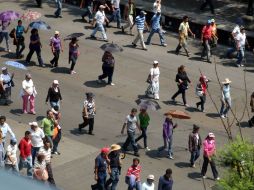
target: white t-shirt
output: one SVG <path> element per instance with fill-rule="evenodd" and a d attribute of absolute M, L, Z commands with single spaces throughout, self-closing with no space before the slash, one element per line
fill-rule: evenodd
<path fill-rule="evenodd" d="M 155 67 L 157 68 L 151 68 L 150 70 L 150 74 L 152 78 L 153 83 L 154 82 L 158 82 L 159 81 L 159 77 L 160 73 L 159 67 Z"/>
<path fill-rule="evenodd" d="M 114 7 L 116 9 L 120 8 L 120 0 L 111 0 L 111 3 Z"/>
<path fill-rule="evenodd" d="M 15 163 L 17 162 L 17 158 L 16 154 L 17 150 L 17 145 L 11 146 L 13 145 L 8 145 L 7 150 L 6 148 L 6 152 L 7 156 L 10 156 Z M 9 164 L 12 165 L 12 163 L 8 158 L 5 160 L 5 164 Z"/>
<path fill-rule="evenodd" d="M 134 132 L 137 127 L 137 123 L 138 121 L 136 116 L 132 117 L 131 115 L 128 115 L 125 120 L 125 124 L 127 125 L 127 131 L 132 132 Z"/>
<path fill-rule="evenodd" d="M 99 24 L 103 24 L 105 20 L 105 15 L 104 11 L 100 12 L 102 11 L 97 11 L 95 15 L 96 22 Z"/>
<path fill-rule="evenodd" d="M 6 84 L 3 85 L 5 89 L 6 88 L 11 87 L 11 82 L 10 84 L 11 78 L 9 74 L 4 74 L 6 75 L 2 74 L 0 76 L 0 81 L 4 82 Z"/>
<path fill-rule="evenodd" d="M 36 131 L 32 130 L 32 129 L 30 130 L 31 134 L 31 142 L 33 147 L 42 147 L 43 145 L 43 139 L 45 136 L 45 135 L 42 129 L 38 127 L 37 127 Z"/>
<path fill-rule="evenodd" d="M 23 80 L 22 84 L 22 88 L 26 90 L 26 92 L 24 92 L 25 95 L 27 91 L 30 96 L 31 95 L 32 95 L 34 91 L 34 85 L 32 79 L 28 80 L 30 81 L 24 80 Z"/>
<path fill-rule="evenodd" d="M 235 38 L 238 43 L 238 44 L 240 47 L 244 47 L 246 43 L 246 34 L 245 33 L 241 33 L 241 32 L 237 34 Z"/>
<path fill-rule="evenodd" d="M 154 184 L 153 182 L 150 186 L 147 182 L 144 182 L 142 185 L 142 189 L 140 190 L 154 190 Z"/>

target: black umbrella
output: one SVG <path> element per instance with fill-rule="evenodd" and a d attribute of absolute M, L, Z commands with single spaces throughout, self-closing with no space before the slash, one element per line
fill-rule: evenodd
<path fill-rule="evenodd" d="M 118 52 L 122 52 L 123 50 L 124 49 L 116 44 L 112 43 L 105 43 L 107 44 L 103 44 L 100 48 L 105 51 L 107 51 L 113 53 Z"/>
<path fill-rule="evenodd" d="M 78 38 L 85 35 L 84 33 L 73 33 L 69 35 L 64 38 L 64 40 L 70 40 L 75 37 Z"/>
<path fill-rule="evenodd" d="M 154 111 L 159 109 L 161 108 L 157 101 L 149 99 L 140 99 L 136 101 L 138 105 L 142 108 L 153 110 L 154 110 Z"/>

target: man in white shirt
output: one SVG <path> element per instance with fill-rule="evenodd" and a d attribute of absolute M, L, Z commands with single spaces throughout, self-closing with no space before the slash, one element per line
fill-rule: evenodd
<path fill-rule="evenodd" d="M 235 36 L 236 44 L 236 48 L 238 53 L 237 54 L 237 58 L 236 65 L 237 67 L 244 66 L 242 63 L 242 61 L 244 57 L 245 45 L 247 44 L 249 48 L 249 46 L 248 42 L 246 38 L 245 28 L 243 27 L 240 28 L 240 33 L 239 33 Z"/>
<path fill-rule="evenodd" d="M 110 19 L 109 18 L 109 22 L 111 22 L 116 19 L 117 23 L 117 28 L 119 28 L 120 30 L 121 26 L 121 19 L 120 4 L 120 0 L 111 0 L 112 7 L 113 13 Z"/>
<path fill-rule="evenodd" d="M 100 5 L 99 8 L 99 10 L 97 11 L 92 23 L 92 27 L 93 26 L 95 27 L 91 35 L 89 36 L 93 39 L 96 39 L 95 34 L 98 32 L 96 31 L 101 31 L 103 39 L 106 42 L 108 42 L 107 36 L 103 25 L 105 21 L 108 22 L 109 22 L 105 15 L 104 11 L 105 7 L 104 5 Z"/>
<path fill-rule="evenodd" d="M 7 135 L 8 132 L 10 134 L 12 139 L 15 139 L 15 135 L 12 131 L 10 127 L 6 122 L 6 117 L 4 116 L 0 116 L 0 129 L 2 133 L 2 142 L 4 146 L 5 144 L 5 139 Z"/>

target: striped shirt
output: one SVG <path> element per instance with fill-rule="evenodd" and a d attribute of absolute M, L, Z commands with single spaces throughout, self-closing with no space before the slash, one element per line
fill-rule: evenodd
<path fill-rule="evenodd" d="M 49 149 L 47 150 L 43 147 L 42 146 L 39 150 L 38 154 L 41 154 L 45 156 L 45 159 L 46 163 L 50 163 L 51 159 L 51 148 L 47 148 Z"/>
<path fill-rule="evenodd" d="M 146 18 L 144 15 L 143 17 L 137 16 L 135 20 L 137 27 L 138 30 L 144 30 L 144 26 Z"/>
<path fill-rule="evenodd" d="M 132 164 L 132 166 L 128 168 L 126 176 L 134 175 L 136 177 L 136 181 L 140 181 L 141 179 L 140 180 L 141 166 L 140 165 L 134 166 Z"/>
<path fill-rule="evenodd" d="M 151 20 L 152 22 L 152 29 L 154 29 L 155 30 L 160 28 L 160 21 L 161 15 L 159 15 L 155 14 L 152 18 Z"/>

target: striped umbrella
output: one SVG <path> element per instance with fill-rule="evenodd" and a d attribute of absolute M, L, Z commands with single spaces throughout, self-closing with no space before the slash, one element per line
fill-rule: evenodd
<path fill-rule="evenodd" d="M 41 13 L 34 11 L 28 10 L 30 11 L 25 12 L 21 17 L 21 19 L 28 20 L 28 21 L 35 20 L 39 19 L 41 17 Z"/>
<path fill-rule="evenodd" d="M 10 11 L 5 11 L 1 13 L 0 14 L 0 20 L 3 21 L 9 21 L 13 20 L 18 19 L 20 15 L 18 15 L 20 14 L 14 11 L 8 10 Z"/>

